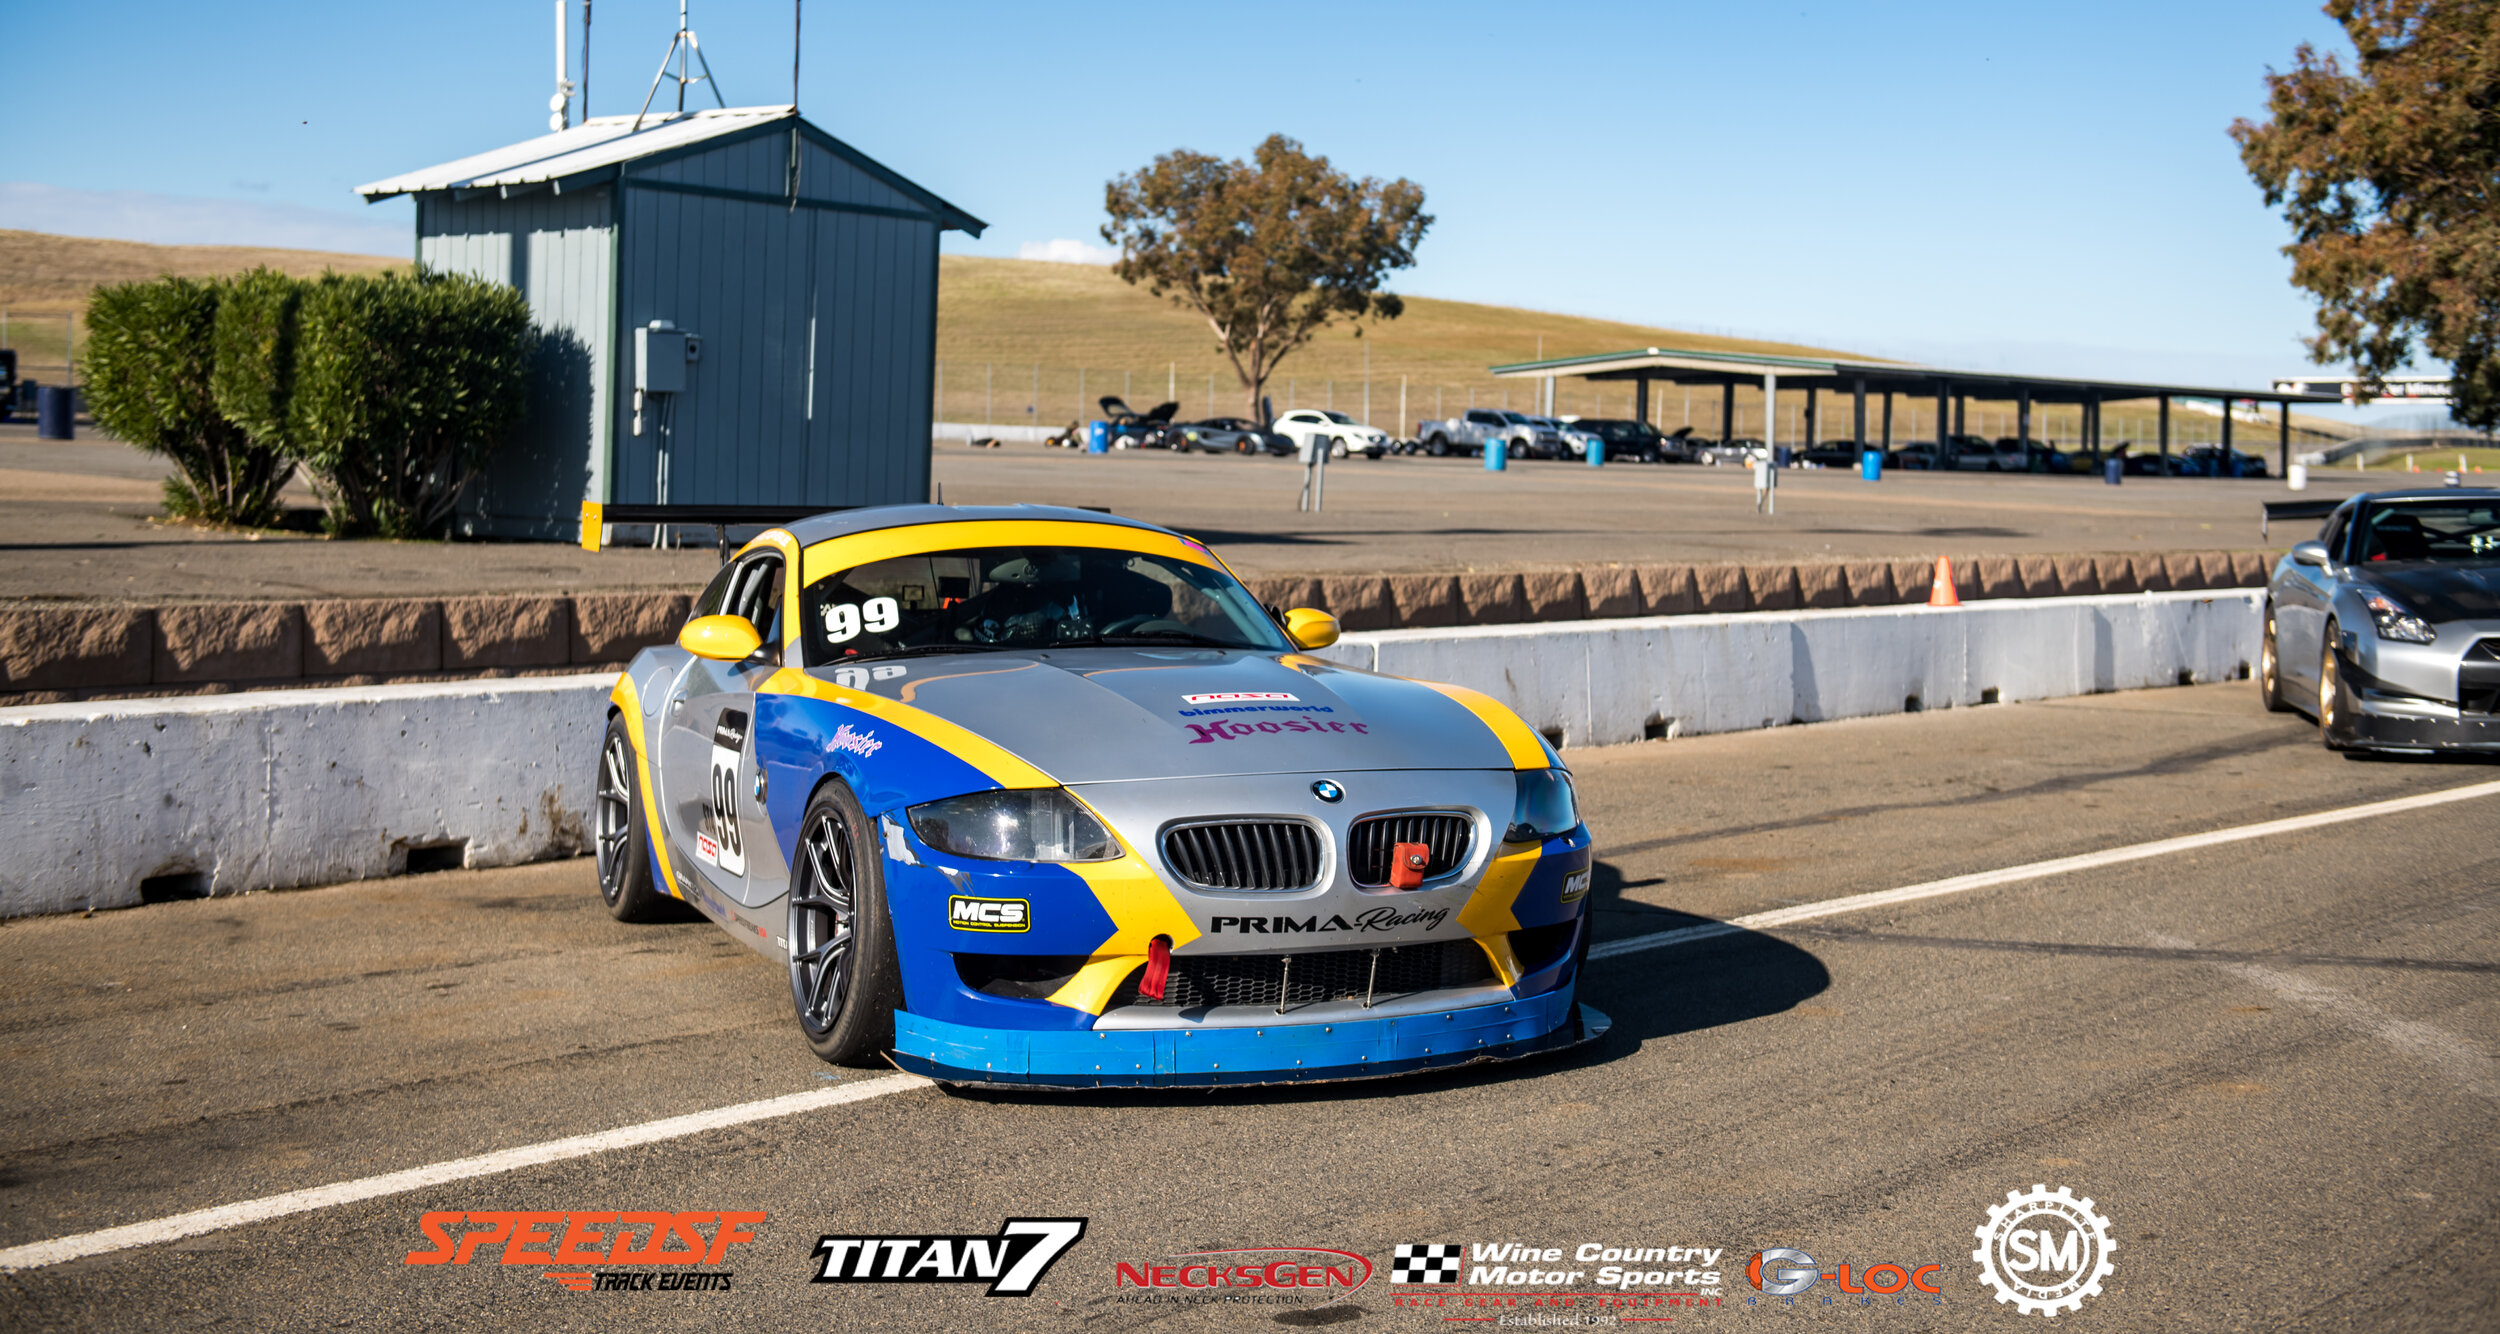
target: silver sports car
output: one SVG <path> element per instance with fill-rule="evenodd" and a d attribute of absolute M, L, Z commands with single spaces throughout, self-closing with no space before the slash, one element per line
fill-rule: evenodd
<path fill-rule="evenodd" d="M 2328 513 L 2318 539 L 2299 543 L 2277 564 L 2268 587 L 2259 684 L 2268 709 L 2297 708 L 2318 718 L 2324 744 L 2333 749 L 2400 751 L 2500 751 L 2500 490 L 2449 488 L 2357 494 Z"/>

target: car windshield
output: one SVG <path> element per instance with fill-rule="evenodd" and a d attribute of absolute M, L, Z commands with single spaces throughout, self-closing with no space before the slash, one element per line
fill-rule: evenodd
<path fill-rule="evenodd" d="M 1330 410 L 1322 410 L 1322 415 L 1332 422 L 1338 424 L 1351 425 L 1356 424 L 1353 418 L 1345 414 Z"/>
<path fill-rule="evenodd" d="M 2500 497 L 2471 500 L 2427 500 L 2374 504 L 2366 510 L 2355 538 L 2361 562 L 2413 561 L 2449 562 L 2500 559 Z"/>
<path fill-rule="evenodd" d="M 1145 553 L 1086 547 L 1014 546 L 941 551 L 877 561 L 823 577 L 803 590 L 802 603 L 807 661 L 817 666 L 881 657 L 1112 644 L 1178 644 L 1281 652 L 1290 646 L 1253 597 L 1221 569 Z"/>
<path fill-rule="evenodd" d="M 1532 419 L 1525 414 L 1514 412 L 1505 411 L 1500 414 L 1507 423 L 1518 425 L 1533 425 Z"/>
<path fill-rule="evenodd" d="M 1625 420 L 1584 420 L 1576 424 L 1581 430 L 1596 434 L 1608 441 L 1639 439 L 1656 436 L 1657 432 L 1645 423 Z"/>

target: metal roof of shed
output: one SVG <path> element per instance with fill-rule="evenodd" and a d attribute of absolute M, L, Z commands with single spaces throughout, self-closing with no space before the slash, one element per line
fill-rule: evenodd
<path fill-rule="evenodd" d="M 1906 363 L 1655 347 L 1618 352 L 1493 366 L 1490 370 L 1495 377 L 1574 377 L 1601 380 L 1655 380 L 1711 383 L 1776 375 L 1784 388 L 1849 388 L 1862 378 L 1871 392 L 1933 393 L 1940 388 L 1963 394 L 2011 397 L 2024 390 L 2037 402 L 2108 401 L 2161 397 L 2300 402 L 2340 402 L 2339 394 L 2289 391 L 2280 384 L 2261 389 L 2164 384 L 1953 369 Z"/>
<path fill-rule="evenodd" d="M 792 105 L 715 109 L 681 113 L 597 117 L 577 126 L 471 156 L 355 187 L 370 203 L 403 194 L 450 191 L 465 195 L 487 191 L 511 195 L 541 188 L 566 189 L 607 183 L 628 163 L 792 122 L 820 143 L 929 207 L 945 227 L 979 235 L 987 224 L 897 174 L 800 117 Z"/>

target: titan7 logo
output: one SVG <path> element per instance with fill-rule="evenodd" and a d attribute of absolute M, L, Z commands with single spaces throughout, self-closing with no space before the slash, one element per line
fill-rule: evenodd
<path fill-rule="evenodd" d="M 813 1283 L 861 1284 L 990 1282 L 987 1296 L 1027 1296 L 1055 1262 L 1083 1236 L 1088 1220 L 1078 1219 L 1008 1219 L 994 1236 L 954 1235 L 829 1235 L 820 1237 L 812 1253 L 823 1258 Z"/>

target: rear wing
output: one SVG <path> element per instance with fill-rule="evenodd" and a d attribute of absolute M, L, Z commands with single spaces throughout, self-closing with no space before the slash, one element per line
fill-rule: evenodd
<path fill-rule="evenodd" d="M 718 551 L 724 564 L 732 553 L 727 531 L 733 527 L 778 527 L 810 516 L 856 508 L 852 506 L 794 505 L 609 504 L 587 501 L 581 503 L 579 542 L 584 549 L 595 553 L 607 545 L 605 529 L 613 524 L 650 524 L 662 526 L 701 526 L 713 528 Z"/>
<path fill-rule="evenodd" d="M 2271 523 L 2275 521 L 2291 521 L 2323 519 L 2344 503 L 2339 499 L 2262 502 L 2261 540 L 2269 536 Z"/>

